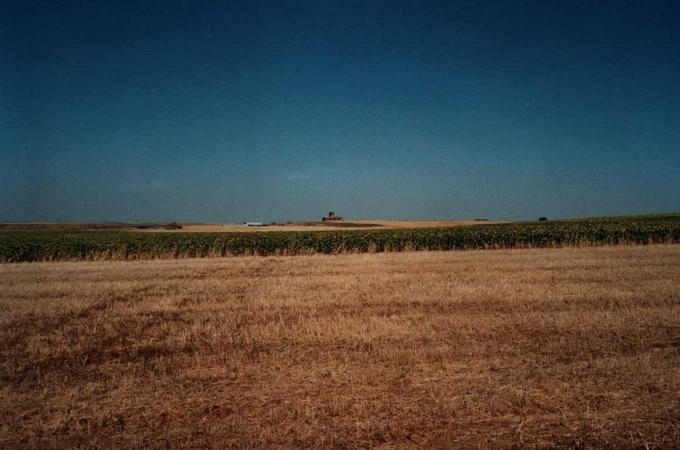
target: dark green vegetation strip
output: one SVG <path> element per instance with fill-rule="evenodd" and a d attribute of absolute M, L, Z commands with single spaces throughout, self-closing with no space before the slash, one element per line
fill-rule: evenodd
<path fill-rule="evenodd" d="M 0 262 L 103 259 L 136 259 L 170 257 L 193 257 L 256 254 L 260 255 L 418 250 L 445 250 L 462 249 L 569 246 L 573 245 L 642 244 L 665 242 L 680 242 L 680 214 L 633 216 L 573 220 L 432 228 L 379 230 L 217 233 L 153 233 L 113 231 L 0 231 Z"/>

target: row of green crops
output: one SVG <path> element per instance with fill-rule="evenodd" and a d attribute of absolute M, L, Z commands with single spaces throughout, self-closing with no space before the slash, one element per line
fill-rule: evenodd
<path fill-rule="evenodd" d="M 529 247 L 545 247 L 579 245 L 601 245 L 627 243 L 642 244 L 662 242 L 680 242 L 680 214 L 667 215 L 635 216 L 574 220 L 414 229 L 281 232 L 207 233 L 153 233 L 118 231 L 0 231 L 0 262 L 97 259 L 135 259 L 165 257 L 193 257 L 256 254 L 260 255 L 418 250 L 440 250 Z"/>

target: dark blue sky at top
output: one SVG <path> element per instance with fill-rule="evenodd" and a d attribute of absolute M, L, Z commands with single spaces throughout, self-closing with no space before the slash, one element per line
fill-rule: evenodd
<path fill-rule="evenodd" d="M 354 219 L 528 219 L 680 211 L 680 2 L 426 1 L 190 2 L 18 1 L 0 2 L 0 220 L 81 221 L 195 221 L 296 220 L 317 219 L 329 209 Z"/>

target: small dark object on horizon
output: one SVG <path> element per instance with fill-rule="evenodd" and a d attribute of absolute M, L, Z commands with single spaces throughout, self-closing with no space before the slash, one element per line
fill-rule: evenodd
<path fill-rule="evenodd" d="M 165 228 L 170 230 L 173 229 L 182 229 L 182 225 L 179 224 L 175 222 L 172 222 L 167 225 L 166 226 Z"/>
<path fill-rule="evenodd" d="M 338 216 L 336 216 L 334 212 L 332 212 L 332 211 L 328 213 L 328 216 L 324 217 L 322 217 L 322 221 L 341 221 L 343 220 L 342 217 Z"/>
<path fill-rule="evenodd" d="M 537 220 L 542 221 L 546 221 L 548 220 L 547 217 L 541 217 Z"/>

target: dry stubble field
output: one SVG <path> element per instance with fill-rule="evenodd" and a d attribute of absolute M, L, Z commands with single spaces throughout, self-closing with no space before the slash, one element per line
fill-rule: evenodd
<path fill-rule="evenodd" d="M 420 252 L 326 256 L 260 257 L 122 262 L 0 264 L 0 447 L 14 447 L 300 447 L 490 447 L 521 446 L 680 447 L 680 245 L 448 252 Z"/>

